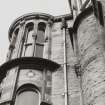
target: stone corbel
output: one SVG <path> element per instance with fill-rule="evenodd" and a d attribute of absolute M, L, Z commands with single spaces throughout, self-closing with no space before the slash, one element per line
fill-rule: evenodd
<path fill-rule="evenodd" d="M 76 64 L 74 65 L 76 76 L 77 74 L 77 77 L 81 76 L 81 65 L 80 64 Z"/>

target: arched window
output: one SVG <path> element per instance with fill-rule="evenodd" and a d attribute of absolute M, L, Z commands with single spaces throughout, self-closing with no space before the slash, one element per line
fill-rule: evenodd
<path fill-rule="evenodd" d="M 9 44 L 15 47 L 17 45 L 15 45 L 18 41 L 17 37 L 18 37 L 19 28 L 16 28 L 16 29 L 13 33 L 11 40 L 11 44 Z"/>
<path fill-rule="evenodd" d="M 35 56 L 38 57 L 43 57 L 43 50 L 44 46 L 45 32 L 46 24 L 44 22 L 40 22 L 38 25 L 38 28 L 36 42 L 36 47 Z"/>
<path fill-rule="evenodd" d="M 14 37 L 14 45 L 17 46 L 19 40 L 18 39 L 19 28 L 17 28 L 14 32 L 15 36 Z"/>
<path fill-rule="evenodd" d="M 10 60 L 12 58 L 16 58 L 16 52 L 15 51 L 17 47 L 16 47 L 18 44 L 18 38 L 19 28 L 16 28 L 12 35 L 11 42 L 9 47 L 9 51 L 7 56 L 7 60 Z"/>
<path fill-rule="evenodd" d="M 33 40 L 33 36 L 32 38 L 34 25 L 31 21 L 30 23 L 29 23 L 26 25 L 25 34 L 26 35 L 25 40 L 25 47 L 24 56 L 32 56 L 32 48 Z"/>
<path fill-rule="evenodd" d="M 39 95 L 38 90 L 34 85 L 30 84 L 26 84 L 24 85 L 18 89 L 16 97 L 15 105 L 39 105 L 39 100 L 40 102 L 39 98 Z"/>
<path fill-rule="evenodd" d="M 25 45 L 24 43 L 25 46 L 24 51 L 24 55 L 22 56 L 33 56 L 33 55 L 37 57 L 43 57 L 43 53 L 44 43 L 45 37 L 44 39 L 45 35 L 45 31 L 46 25 L 44 22 L 40 22 L 38 25 L 37 32 L 37 36 L 34 41 L 34 37 L 33 35 L 34 31 L 34 24 L 31 22 L 26 25 L 25 34 L 26 35 L 25 40 Z M 35 50 L 32 45 L 35 44 Z M 35 43 L 32 42 L 36 41 L 35 42 Z"/>

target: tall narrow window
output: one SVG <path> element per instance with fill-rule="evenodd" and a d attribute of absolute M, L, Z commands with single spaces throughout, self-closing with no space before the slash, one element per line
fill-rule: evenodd
<path fill-rule="evenodd" d="M 33 85 L 29 84 L 25 84 L 25 85 L 21 87 L 17 93 L 15 104 L 16 105 L 39 105 L 39 94 L 35 87 Z"/>
<path fill-rule="evenodd" d="M 10 46 L 9 49 L 8 55 L 7 56 L 7 60 L 9 60 L 13 58 L 16 58 L 16 48 L 18 47 L 16 47 L 18 44 L 18 36 L 19 28 L 16 28 L 16 29 L 13 33 Z"/>
<path fill-rule="evenodd" d="M 32 38 L 34 24 L 31 22 L 32 23 L 28 23 L 26 26 L 25 35 L 26 33 L 25 43 L 25 47 L 24 56 L 32 56 L 32 48 L 33 40 L 33 36 Z"/>
<path fill-rule="evenodd" d="M 14 33 L 15 33 L 16 39 L 18 36 L 19 28 L 17 28 Z M 16 40 L 15 38 L 15 42 L 16 44 Z"/>
<path fill-rule="evenodd" d="M 17 28 L 14 33 L 15 34 L 14 38 L 13 43 L 15 46 L 16 47 L 17 46 L 19 41 L 18 38 L 19 28 Z"/>
<path fill-rule="evenodd" d="M 43 57 L 43 52 L 44 44 L 44 40 L 45 32 L 46 24 L 42 22 L 41 21 L 38 25 L 38 28 L 36 42 L 36 47 L 35 56 L 38 57 Z"/>

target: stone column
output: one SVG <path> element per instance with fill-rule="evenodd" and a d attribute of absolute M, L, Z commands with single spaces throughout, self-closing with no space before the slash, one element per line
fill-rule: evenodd
<path fill-rule="evenodd" d="M 25 33 L 24 35 L 25 27 L 25 22 L 23 19 L 20 23 L 20 27 L 18 37 L 19 42 L 17 48 L 17 58 L 21 57 L 23 46 L 23 45 L 25 38 Z M 18 82 L 20 71 L 19 67 L 18 66 L 16 69 L 16 78 L 14 80 L 13 92 L 12 99 L 13 100 L 11 104 L 14 104 L 15 103 L 16 93 Z"/>
<path fill-rule="evenodd" d="M 22 53 L 23 45 L 23 44 L 25 40 L 25 33 L 24 35 L 25 29 L 25 20 L 21 21 L 20 24 L 19 35 L 18 33 L 19 37 L 18 41 L 19 40 L 18 48 L 17 57 L 20 57 Z"/>
<path fill-rule="evenodd" d="M 47 59 L 50 59 L 51 55 L 51 31 L 52 21 L 50 20 L 48 20 L 48 22 L 46 26 L 45 34 L 45 38 L 44 49 L 43 57 Z"/>
<path fill-rule="evenodd" d="M 43 74 L 44 80 L 44 85 L 43 90 L 44 94 L 43 92 L 43 98 L 44 98 L 46 102 L 51 103 L 51 87 L 52 79 L 52 75 L 51 71 L 47 70 L 44 70 Z M 43 54 L 43 58 L 50 59 L 51 59 L 51 34 L 52 22 L 49 18 L 47 25 L 46 24 L 45 37 L 44 50 Z"/>

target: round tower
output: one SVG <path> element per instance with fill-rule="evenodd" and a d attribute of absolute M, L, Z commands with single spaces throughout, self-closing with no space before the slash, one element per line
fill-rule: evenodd
<path fill-rule="evenodd" d="M 0 68 L 0 74 L 1 74 L 0 78 L 1 88 L 1 99 L 0 104 L 3 105 L 39 105 L 39 104 L 43 105 L 47 105 L 51 104 L 50 93 L 51 95 L 51 74 L 61 66 L 59 64 L 51 60 L 51 46 L 50 42 L 51 38 L 51 29 L 53 22 L 54 18 L 53 16 L 41 13 L 33 13 L 31 14 L 27 14 L 20 17 L 16 20 L 14 21 L 9 30 L 9 38 L 10 42 L 9 51 L 7 55 L 7 62 L 3 64 Z M 48 92 L 45 90 L 49 90 Z"/>
<path fill-rule="evenodd" d="M 80 76 L 81 92 L 83 105 L 105 105 L 105 80 L 105 52 L 105 33 L 104 29 L 105 31 L 104 17 L 103 19 L 105 12 L 105 1 L 103 0 L 98 0 L 100 1 L 95 0 L 91 0 L 91 5 L 84 9 L 77 17 L 74 23 L 73 29 L 74 29 L 75 48 L 78 60 L 80 67 L 79 66 L 80 71 L 79 71 L 81 75 Z"/>

